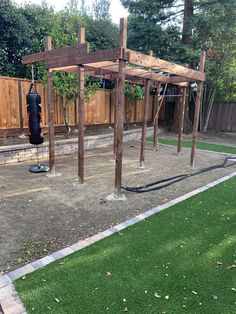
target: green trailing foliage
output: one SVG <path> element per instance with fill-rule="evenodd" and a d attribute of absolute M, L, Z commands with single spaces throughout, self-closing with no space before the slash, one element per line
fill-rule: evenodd
<path fill-rule="evenodd" d="M 144 99 L 144 95 L 143 88 L 139 85 L 134 84 L 126 83 L 124 89 L 124 93 L 127 98 L 128 98 L 130 103 L 133 104 L 136 102 L 134 101 L 138 99 L 140 100 Z"/>

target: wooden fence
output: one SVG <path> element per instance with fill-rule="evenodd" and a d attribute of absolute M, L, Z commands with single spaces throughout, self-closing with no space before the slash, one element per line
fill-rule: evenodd
<path fill-rule="evenodd" d="M 220 131 L 236 132 L 236 103 L 215 103 L 213 106 L 209 122 L 209 129 Z"/>
<path fill-rule="evenodd" d="M 28 126 L 26 106 L 26 95 L 28 92 L 31 82 L 27 80 L 15 78 L 0 77 L 0 136 L 14 135 L 18 135 L 24 131 Z M 113 124 L 114 122 L 115 97 L 113 92 L 109 90 L 100 89 L 85 107 L 85 125 L 96 125 Z M 143 118 L 143 101 L 137 101 L 135 105 L 131 105 L 126 98 L 125 105 L 125 119 L 129 116 L 126 113 L 131 112 L 130 122 L 137 123 L 142 122 Z M 54 92 L 54 98 L 55 125 L 58 131 L 65 125 L 63 113 L 62 98 Z M 39 83 L 36 88 L 41 95 L 42 103 L 42 110 L 43 124 L 47 129 L 48 120 L 47 97 L 47 90 Z M 70 126 L 76 126 L 78 120 L 77 116 L 78 105 L 77 101 L 68 105 L 68 113 L 67 111 L 68 121 Z M 149 121 L 152 121 L 153 117 L 153 96 L 150 97 L 149 116 Z M 160 120 L 164 119 L 164 106 L 160 114 Z"/>

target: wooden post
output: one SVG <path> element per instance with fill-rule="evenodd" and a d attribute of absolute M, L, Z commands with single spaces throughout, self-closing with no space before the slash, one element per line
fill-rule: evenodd
<path fill-rule="evenodd" d="M 23 135 L 24 132 L 23 127 L 23 113 L 22 108 L 23 110 L 22 105 L 22 89 L 21 80 L 18 80 L 18 94 L 19 106 L 19 110 L 20 126 L 20 135 Z"/>
<path fill-rule="evenodd" d="M 203 92 L 203 84 L 205 84 L 201 81 L 197 83 L 197 93 L 195 105 L 195 110 L 193 127 L 192 142 L 191 155 L 190 160 L 190 164 L 193 168 L 194 166 L 195 157 L 196 151 L 196 147 L 198 128 L 199 122 L 199 118 L 200 108 Z M 206 53 L 204 52 L 201 53 L 200 62 L 200 66 L 199 71 L 204 72 L 205 66 L 206 57 Z"/>
<path fill-rule="evenodd" d="M 85 77 L 84 68 L 82 65 L 78 67 L 78 124 L 79 122 L 78 131 L 78 173 L 79 181 L 82 185 L 84 182 L 84 83 Z M 81 44 L 85 42 L 85 29 L 80 27 L 78 35 L 78 40 L 79 44 Z"/>
<path fill-rule="evenodd" d="M 143 120 L 142 133 L 141 141 L 140 158 L 140 167 L 143 167 L 144 165 L 145 154 L 146 138 L 146 134 L 148 118 L 148 113 L 150 101 L 150 95 L 151 81 L 147 79 L 145 81 L 145 89 L 144 108 Z M 151 49 L 149 52 L 150 57 L 151 56 L 153 56 L 153 52 Z"/>
<path fill-rule="evenodd" d="M 55 145 L 54 140 L 55 142 L 54 125 L 54 115 L 53 94 L 53 90 L 52 72 L 50 72 L 50 69 L 47 69 L 47 91 L 48 109 L 49 129 L 49 159 L 50 175 L 55 175 Z M 45 37 L 45 50 L 47 51 L 52 50 L 52 40 L 50 36 Z"/>
<path fill-rule="evenodd" d="M 116 134 L 116 154 L 115 177 L 115 194 L 120 196 L 121 190 L 122 168 L 123 142 L 123 138 L 124 116 L 124 100 L 125 102 L 124 95 L 125 73 L 124 71 L 125 67 L 125 59 L 119 59 L 118 64 L 119 68 L 118 75 L 118 86 L 116 110 L 116 123 L 117 127 Z M 127 47 L 127 19 L 123 18 L 120 21 L 120 27 L 119 46 L 125 50 Z"/>
<path fill-rule="evenodd" d="M 78 111 L 77 100 L 77 96 L 74 100 L 74 119 L 75 129 L 78 130 Z"/>
<path fill-rule="evenodd" d="M 118 97 L 117 99 L 118 89 L 118 79 L 115 79 L 114 84 L 115 82 L 115 93 L 114 110 L 114 132 L 113 147 L 114 159 L 116 155 L 117 138 L 117 118 L 116 120 L 117 114 L 117 101 Z"/>
<path fill-rule="evenodd" d="M 182 94 L 180 107 L 179 112 L 179 128 L 178 143 L 178 147 L 177 151 L 179 155 L 181 153 L 182 141 L 183 130 L 184 122 L 184 117 L 186 101 L 187 91 L 187 87 L 184 87 L 180 89 L 181 94 Z"/>
<path fill-rule="evenodd" d="M 148 78 L 145 82 L 145 90 L 144 109 L 143 123 L 142 130 L 141 144 L 140 155 L 140 167 L 143 167 L 144 165 L 145 153 L 146 139 L 146 135 L 148 116 L 149 103 L 150 97 L 150 92 L 151 82 Z"/>
<path fill-rule="evenodd" d="M 156 104 L 155 105 L 155 109 L 154 114 L 155 114 L 153 122 L 154 131 L 153 138 L 153 148 L 156 152 L 157 150 L 157 139 L 158 127 L 158 123 L 160 107 L 160 101 L 161 103 L 160 96 L 161 84 L 162 83 L 158 82 L 157 89 L 157 95 L 155 95 L 155 100 Z"/>

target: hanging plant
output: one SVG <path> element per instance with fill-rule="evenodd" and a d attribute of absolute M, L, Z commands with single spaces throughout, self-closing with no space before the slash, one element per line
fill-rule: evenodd
<path fill-rule="evenodd" d="M 87 77 L 86 76 L 85 83 L 84 91 L 85 103 L 88 104 L 91 100 L 91 99 L 96 93 L 100 88 L 100 86 L 98 82 L 96 81 L 92 81 Z"/>
<path fill-rule="evenodd" d="M 142 100 L 144 99 L 144 95 L 143 88 L 139 85 L 134 84 L 126 83 L 124 89 L 124 93 L 125 95 L 128 99 L 130 105 L 130 111 L 129 109 L 126 113 L 126 123 L 127 121 L 126 129 L 128 129 L 131 118 L 132 109 L 136 102 L 136 100 Z"/>

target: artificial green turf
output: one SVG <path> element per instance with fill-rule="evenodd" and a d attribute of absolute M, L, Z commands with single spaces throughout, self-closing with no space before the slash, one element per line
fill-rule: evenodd
<path fill-rule="evenodd" d="M 58 261 L 15 282 L 15 286 L 23 301 L 28 313 L 82 314 L 111 313 L 122 313 L 127 306 L 128 313 L 183 313 L 230 314 L 236 313 L 236 281 L 235 268 L 228 266 L 235 265 L 236 223 L 236 178 L 232 178 L 226 182 L 163 211 L 114 235 L 96 243 L 70 256 L 64 260 Z"/>
<path fill-rule="evenodd" d="M 221 152 L 231 154 L 236 154 L 236 147 L 229 146 L 225 145 L 211 143 L 201 142 L 197 142 L 197 149 L 212 151 L 217 152 Z M 175 139 L 165 139 L 162 138 L 158 139 L 159 143 L 162 144 L 177 146 L 177 140 Z M 182 146 L 187 148 L 191 148 L 192 142 L 189 140 L 185 140 L 182 142 Z M 152 142 L 153 140 L 153 138 L 152 137 L 148 137 L 147 140 Z"/>

